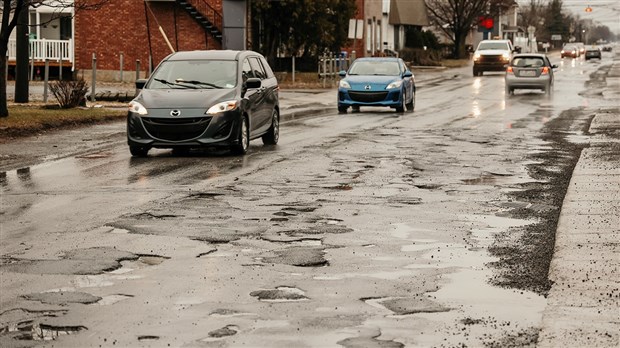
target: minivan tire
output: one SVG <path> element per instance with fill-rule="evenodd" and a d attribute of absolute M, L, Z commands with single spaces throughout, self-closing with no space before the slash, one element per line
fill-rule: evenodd
<path fill-rule="evenodd" d="M 279 115 L 277 110 L 273 110 L 272 117 L 271 125 L 268 131 L 262 136 L 262 140 L 264 145 L 277 145 L 279 138 Z"/>
<path fill-rule="evenodd" d="M 150 148 L 147 147 L 130 145 L 129 148 L 131 155 L 135 157 L 145 157 L 147 156 L 150 149 Z"/>
<path fill-rule="evenodd" d="M 249 140 L 250 142 L 249 133 L 249 129 L 248 124 L 247 117 L 243 116 L 241 120 L 241 123 L 238 136 L 238 143 L 232 146 L 231 149 L 232 152 L 237 155 L 243 155 L 247 153 L 249 146 Z"/>

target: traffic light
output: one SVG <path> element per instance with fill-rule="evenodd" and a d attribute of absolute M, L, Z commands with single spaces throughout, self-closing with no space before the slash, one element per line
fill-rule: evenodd
<path fill-rule="evenodd" d="M 492 30 L 494 26 L 494 20 L 492 17 L 480 16 L 479 19 L 479 28 L 483 28 L 487 30 Z"/>

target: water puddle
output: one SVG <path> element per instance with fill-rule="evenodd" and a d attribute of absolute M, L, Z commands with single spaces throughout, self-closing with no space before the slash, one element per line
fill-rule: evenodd
<path fill-rule="evenodd" d="M 113 294 L 115 295 L 104 296 L 101 300 L 96 303 L 96 305 L 103 305 L 101 306 L 111 305 L 122 301 L 134 297 L 133 295 L 119 294 Z"/>

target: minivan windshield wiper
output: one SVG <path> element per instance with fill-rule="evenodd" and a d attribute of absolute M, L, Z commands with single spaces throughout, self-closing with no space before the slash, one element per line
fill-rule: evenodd
<path fill-rule="evenodd" d="M 170 86 L 176 86 L 187 89 L 190 88 L 194 88 L 196 87 L 187 86 L 172 82 L 168 81 L 164 79 L 153 78 L 153 80 L 167 85 Z"/>
<path fill-rule="evenodd" d="M 179 83 L 185 83 L 195 85 L 203 86 L 208 87 L 214 89 L 218 89 L 223 88 L 223 87 L 210 83 L 202 81 L 194 80 L 188 80 L 178 79 L 174 82 Z"/>

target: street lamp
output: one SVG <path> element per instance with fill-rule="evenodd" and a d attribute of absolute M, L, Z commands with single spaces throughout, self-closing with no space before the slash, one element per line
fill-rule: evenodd
<path fill-rule="evenodd" d="M 587 36 L 586 31 L 584 28 L 582 31 L 582 35 L 585 39 L 585 45 L 589 44 L 588 43 L 587 40 Z"/>
<path fill-rule="evenodd" d="M 589 13 L 593 11 L 593 9 L 589 6 L 588 6 L 584 9 L 586 10 L 584 11 Z"/>

